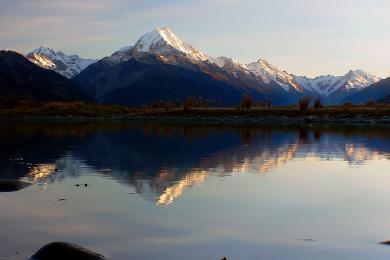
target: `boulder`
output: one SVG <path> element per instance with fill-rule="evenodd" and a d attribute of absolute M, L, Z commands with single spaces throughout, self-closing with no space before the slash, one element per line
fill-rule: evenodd
<path fill-rule="evenodd" d="M 107 259 L 103 255 L 77 245 L 63 242 L 54 242 L 49 244 L 48 244 L 43 247 L 36 252 L 29 260 L 98 260 Z"/>

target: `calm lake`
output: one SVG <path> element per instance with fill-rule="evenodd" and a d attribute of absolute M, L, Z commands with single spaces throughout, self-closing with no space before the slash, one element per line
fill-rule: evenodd
<path fill-rule="evenodd" d="M 390 130 L 385 128 L 359 128 L 337 127 L 332 128 L 262 127 L 210 127 L 172 126 L 102 123 L 67 124 L 29 123 L 3 123 L 0 127 L 0 180 L 16 179 L 29 183 L 29 187 L 16 191 L 0 190 L 0 259 L 25 259 L 45 244 L 55 241 L 72 242 L 94 250 L 112 259 L 170 259 L 217 260 L 226 255 L 227 259 L 301 260 L 324 259 L 390 259 L 390 247 L 377 243 L 390 238 Z"/>

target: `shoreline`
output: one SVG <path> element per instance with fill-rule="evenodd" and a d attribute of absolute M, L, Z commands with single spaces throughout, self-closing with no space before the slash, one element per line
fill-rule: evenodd
<path fill-rule="evenodd" d="M 0 121 L 49 122 L 122 122 L 147 123 L 170 124 L 212 125 L 270 125 L 274 124 L 281 125 L 360 125 L 368 126 L 373 125 L 390 125 L 390 110 L 379 111 L 377 110 L 366 110 L 349 112 L 335 111 L 304 111 L 279 109 L 277 110 L 252 110 L 246 111 L 224 110 L 214 110 L 200 109 L 187 111 L 179 110 L 171 112 L 130 113 L 107 115 L 95 115 L 65 114 L 66 115 L 57 114 L 48 115 L 42 114 L 25 114 L 21 113 L 17 114 L 0 115 Z"/>

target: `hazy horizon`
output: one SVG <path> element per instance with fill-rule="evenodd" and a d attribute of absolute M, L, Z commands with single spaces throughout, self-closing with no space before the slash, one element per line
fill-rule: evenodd
<path fill-rule="evenodd" d="M 43 45 L 71 54 L 75 54 L 87 58 L 101 58 L 124 46 L 134 44 L 139 37 L 157 27 L 169 26 L 179 38 L 211 56 L 226 56 L 242 62 L 252 62 L 261 58 L 290 73 L 312 77 L 329 74 L 343 75 L 350 70 L 361 69 L 383 78 L 390 76 L 387 63 L 390 58 L 390 34 L 384 31 L 390 23 L 390 17 L 385 14 L 390 7 L 390 2 L 381 0 L 365 1 L 357 0 L 330 0 L 326 3 L 318 0 L 298 0 L 293 3 L 287 0 L 261 1 L 250 0 L 245 2 L 235 0 L 189 1 L 168 0 L 163 3 L 155 1 L 126 1 L 88 0 L 80 2 L 75 0 L 61 1 L 38 0 L 34 1 L 12 0 L 4 0 L 1 5 L 0 14 L 0 49 L 9 49 L 24 53 Z"/>

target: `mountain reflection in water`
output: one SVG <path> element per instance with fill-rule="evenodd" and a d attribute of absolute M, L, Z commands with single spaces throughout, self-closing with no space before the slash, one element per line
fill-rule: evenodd
<path fill-rule="evenodd" d="M 0 141 L 3 145 L 1 150 L 0 179 L 24 179 L 46 185 L 70 177 L 75 177 L 85 174 L 98 174 L 109 177 L 134 188 L 137 193 L 159 206 L 170 204 L 182 196 L 187 189 L 205 182 L 210 175 L 225 176 L 248 173 L 259 174 L 267 174 L 294 159 L 339 160 L 358 166 L 364 164 L 368 161 L 389 158 L 390 145 L 387 141 L 390 135 L 387 129 L 311 128 L 269 128 L 265 127 L 251 128 L 189 127 L 121 124 L 87 124 L 67 125 L 53 124 L 41 125 L 15 123 L 0 126 Z"/>

